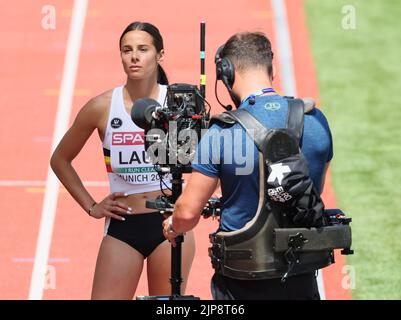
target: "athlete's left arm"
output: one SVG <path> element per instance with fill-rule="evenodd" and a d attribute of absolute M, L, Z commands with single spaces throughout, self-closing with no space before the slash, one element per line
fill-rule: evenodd
<path fill-rule="evenodd" d="M 190 179 L 181 196 L 177 199 L 172 217 L 172 228 L 174 232 L 168 232 L 168 220 L 166 219 L 163 223 L 163 227 L 166 238 L 172 242 L 176 236 L 192 229 L 198 224 L 200 217 L 205 205 L 212 195 L 215 190 L 218 183 L 218 178 L 214 177 L 210 177 L 196 171 L 195 170 L 192 174 Z"/>

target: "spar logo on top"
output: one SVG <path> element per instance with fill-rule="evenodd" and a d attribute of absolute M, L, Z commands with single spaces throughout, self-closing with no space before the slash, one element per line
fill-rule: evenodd
<path fill-rule="evenodd" d="M 125 146 L 140 145 L 144 145 L 144 133 L 143 131 L 141 132 L 113 132 L 112 135 L 112 145 L 115 146 Z"/>

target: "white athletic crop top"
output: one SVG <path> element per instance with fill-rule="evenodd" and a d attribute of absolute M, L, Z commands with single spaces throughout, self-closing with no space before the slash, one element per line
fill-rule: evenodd
<path fill-rule="evenodd" d="M 126 111 L 124 104 L 123 93 L 123 86 L 114 89 L 113 91 L 107 126 L 103 143 L 103 148 L 105 160 L 110 186 L 111 193 L 116 192 L 123 192 L 127 194 L 133 194 L 160 190 L 160 184 L 159 177 L 152 164 L 147 157 L 144 146 L 144 130 L 135 125 L 130 116 Z M 157 100 L 163 106 L 166 95 L 167 86 L 159 84 L 159 96 Z"/>

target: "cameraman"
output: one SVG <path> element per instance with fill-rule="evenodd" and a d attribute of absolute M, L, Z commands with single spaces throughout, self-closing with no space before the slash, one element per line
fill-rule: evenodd
<path fill-rule="evenodd" d="M 254 144 L 250 153 L 245 132 L 238 123 L 230 126 L 214 123 L 200 141 L 193 166 L 194 171 L 183 193 L 176 203 L 174 213 L 169 219 L 164 221 L 164 235 L 174 244 L 174 238 L 179 234 L 194 228 L 198 222 L 204 207 L 220 180 L 222 193 L 219 230 L 228 232 L 242 229 L 255 215 L 259 198 L 259 167 L 258 150 Z M 225 44 L 220 53 L 220 58 L 228 58 L 233 65 L 234 75 L 231 83 L 224 82 L 237 108 L 246 110 L 269 128 L 284 128 L 289 104 L 287 100 L 276 93 L 272 88 L 273 71 L 272 64 L 273 55 L 270 41 L 264 34 L 247 32 L 233 35 Z M 212 292 L 214 299 L 320 299 L 315 272 L 289 277 L 284 284 L 280 278 L 264 280 L 241 280 L 228 277 L 215 272 L 212 281 Z M 327 121 L 321 111 L 315 109 L 304 116 L 304 132 L 300 143 L 302 151 L 309 163 L 310 177 L 320 194 L 323 188 L 325 174 L 332 155 L 332 143 L 330 131 Z M 237 154 L 235 146 L 247 151 L 245 160 L 252 163 L 253 169 L 251 173 L 237 174 L 243 166 L 236 158 L 228 159 L 227 154 Z M 215 141 L 216 134 L 225 130 L 232 134 L 220 135 L 226 138 L 224 143 Z M 235 130 L 242 130 L 242 140 L 236 139 Z M 235 152 L 226 152 L 229 147 Z"/>

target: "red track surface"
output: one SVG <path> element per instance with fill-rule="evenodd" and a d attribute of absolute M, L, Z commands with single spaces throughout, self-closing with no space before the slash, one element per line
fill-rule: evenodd
<path fill-rule="evenodd" d="M 158 1 L 157 5 L 151 1 L 114 0 L 110 1 L 90 1 L 87 15 L 76 83 L 71 119 L 73 119 L 83 104 L 91 97 L 123 83 L 125 79 L 119 57 L 118 40 L 123 29 L 131 22 L 137 20 L 150 21 L 159 27 L 164 38 L 166 55 L 164 66 L 171 82 L 199 83 L 199 22 L 204 19 L 207 24 L 207 99 L 215 106 L 214 90 L 214 55 L 216 48 L 232 34 L 238 31 L 253 30 L 264 31 L 275 43 L 270 2 L 266 0 L 242 1 L 185 1 L 188 10 L 182 9 L 182 1 Z M 1 117 L 0 138 L 2 171 L 0 180 L 38 180 L 43 182 L 46 178 L 56 111 L 72 8 L 72 1 L 56 0 L 52 4 L 56 7 L 57 18 L 56 30 L 45 31 L 41 26 L 43 2 L 39 1 L 25 1 L 23 5 L 10 4 L 0 12 L 1 35 L 0 64 L 1 73 L 0 84 L 2 91 L 0 98 Z M 49 280 L 54 280 L 55 289 L 49 288 L 44 291 L 44 299 L 89 299 L 97 252 L 103 233 L 103 223 L 89 218 L 65 191 L 61 188 L 51 246 Z M 26 299 L 28 296 L 43 201 L 44 186 L 28 186 L 19 187 L 0 186 L 3 222 L 0 226 L 0 299 Z M 304 21 L 303 1 L 287 1 L 288 15 L 294 53 L 294 65 L 299 96 L 318 96 L 317 84 Z M 207 254 L 208 234 L 216 228 L 216 222 L 203 221 L 196 229 L 197 243 L 197 252 L 188 284 L 187 292 L 205 299 L 210 299 L 209 284 L 212 271 Z M 106 181 L 100 141 L 95 133 L 74 164 L 84 181 Z M 340 298 L 349 298 L 349 294 L 341 288 L 341 275 L 342 259 L 338 263 L 324 271 L 326 295 L 327 299 Z M 88 187 L 95 199 L 102 199 L 108 192 L 108 187 Z M 331 188 L 327 188 L 324 196 L 329 207 L 336 206 Z M 147 295 L 146 283 L 143 276 L 136 295 Z M 275 88 L 280 91 L 280 74 L 275 79 Z M 215 113 L 222 111 L 218 107 L 213 107 Z"/>

